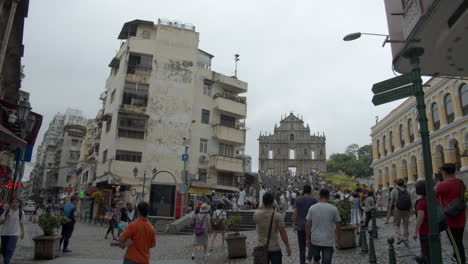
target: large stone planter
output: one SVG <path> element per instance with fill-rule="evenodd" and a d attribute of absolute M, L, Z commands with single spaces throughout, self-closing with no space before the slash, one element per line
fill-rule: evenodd
<path fill-rule="evenodd" d="M 246 248 L 246 236 L 242 234 L 228 234 L 225 239 L 227 243 L 228 251 L 228 258 L 243 258 L 247 257 Z"/>
<path fill-rule="evenodd" d="M 345 225 L 341 227 L 341 236 L 340 245 L 341 245 L 340 249 L 344 249 L 355 248 L 356 246 L 356 242 L 355 227 L 352 225 Z"/>
<path fill-rule="evenodd" d="M 53 259 L 59 256 L 60 254 L 60 241 L 61 237 L 60 235 L 56 235 L 48 236 L 40 235 L 42 236 L 37 236 L 33 238 L 34 244 L 34 259 Z"/>

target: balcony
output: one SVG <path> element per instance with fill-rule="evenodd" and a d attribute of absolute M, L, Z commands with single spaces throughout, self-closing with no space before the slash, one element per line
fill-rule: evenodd
<path fill-rule="evenodd" d="M 214 95 L 214 99 L 216 104 L 216 108 L 220 111 L 235 115 L 235 117 L 239 119 L 247 117 L 246 116 L 247 112 L 246 97 L 242 97 L 233 95 L 228 93 L 219 93 Z"/>
<path fill-rule="evenodd" d="M 233 77 L 229 77 L 219 73 L 215 72 L 213 72 L 213 81 L 219 83 L 229 90 L 233 90 L 236 93 L 243 93 L 247 92 L 248 87 L 247 83 L 237 79 L 238 78 Z"/>
<path fill-rule="evenodd" d="M 228 142 L 236 144 L 245 145 L 246 139 L 246 131 L 242 129 L 234 128 L 229 127 L 221 125 L 214 125 L 214 131 L 215 135 L 219 140 Z"/>
<path fill-rule="evenodd" d="M 120 113 L 134 114 L 139 115 L 147 116 L 146 113 L 146 106 L 131 105 L 125 104 L 121 104 L 119 110 Z"/>
<path fill-rule="evenodd" d="M 211 166 L 215 168 L 216 170 L 223 171 L 242 173 L 244 172 L 243 159 L 239 158 L 231 157 L 216 155 L 212 155 L 210 158 L 210 162 Z"/>
<path fill-rule="evenodd" d="M 140 66 L 136 66 L 128 65 L 128 69 L 126 77 L 126 81 L 136 83 L 149 84 L 150 80 L 151 72 L 152 69 L 147 67 Z"/>

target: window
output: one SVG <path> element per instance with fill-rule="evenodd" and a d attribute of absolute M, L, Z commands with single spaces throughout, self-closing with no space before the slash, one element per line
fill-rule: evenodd
<path fill-rule="evenodd" d="M 269 160 L 273 159 L 273 150 L 269 150 L 268 153 L 268 159 L 271 159 Z"/>
<path fill-rule="evenodd" d="M 110 103 L 111 104 L 112 104 L 114 100 L 115 96 L 116 90 L 114 90 L 111 92 Z"/>
<path fill-rule="evenodd" d="M 316 151 L 311 151 L 311 159 L 314 160 L 316 159 L 315 152 Z"/>
<path fill-rule="evenodd" d="M 70 151 L 69 153 L 69 157 L 71 160 L 75 160 L 79 159 L 80 153 L 80 151 Z"/>
<path fill-rule="evenodd" d="M 74 139 L 72 139 L 71 144 L 73 146 L 78 146 L 80 142 L 80 140 Z"/>
<path fill-rule="evenodd" d="M 125 151 L 121 150 L 117 150 L 116 153 L 116 160 L 122 161 L 133 162 L 141 162 L 142 160 L 142 152 Z"/>
<path fill-rule="evenodd" d="M 144 84 L 129 82 L 125 82 L 124 89 L 122 104 L 128 105 L 143 106 L 147 106 L 148 96 L 149 85 L 148 84 Z"/>
<path fill-rule="evenodd" d="M 294 141 L 294 134 L 291 134 L 290 137 L 290 141 Z"/>
<path fill-rule="evenodd" d="M 200 152 L 203 153 L 207 153 L 208 141 L 207 139 L 201 138 L 200 141 Z"/>
<path fill-rule="evenodd" d="M 304 154 L 306 157 L 308 153 L 307 149 L 304 149 Z"/>
<path fill-rule="evenodd" d="M 391 152 L 393 152 L 395 148 L 394 142 L 394 138 L 393 131 L 390 131 L 389 136 L 390 140 Z"/>
<path fill-rule="evenodd" d="M 152 56 L 150 55 L 142 55 L 130 54 L 128 62 L 127 74 L 147 74 L 151 72 L 152 66 Z"/>
<path fill-rule="evenodd" d="M 207 96 L 212 96 L 212 86 L 210 85 L 205 84 L 203 87 L 203 94 Z"/>
<path fill-rule="evenodd" d="M 202 182 L 206 182 L 208 173 L 206 169 L 199 169 L 198 174 L 198 181 Z"/>
<path fill-rule="evenodd" d="M 463 84 L 460 88 L 459 90 L 460 102 L 462 108 L 463 116 L 467 116 L 468 114 L 468 86 L 467 84 Z"/>
<path fill-rule="evenodd" d="M 377 140 L 376 143 L 378 157 L 379 160 L 381 158 L 380 147 L 380 140 Z"/>
<path fill-rule="evenodd" d="M 209 124 L 210 122 L 210 111 L 205 109 L 202 109 L 201 122 L 201 123 L 205 124 Z"/>
<path fill-rule="evenodd" d="M 86 171 L 82 174 L 82 180 L 81 184 L 87 184 L 89 180 L 89 172 L 88 170 Z"/>
<path fill-rule="evenodd" d="M 110 131 L 112 121 L 112 117 L 108 119 L 107 118 L 106 125 L 106 133 Z"/>
<path fill-rule="evenodd" d="M 453 102 L 450 94 L 447 94 L 444 98 L 445 109 L 446 113 L 447 123 L 449 124 L 453 122 L 454 120 L 454 111 Z"/>
<path fill-rule="evenodd" d="M 118 136 L 121 137 L 139 139 L 144 139 L 145 134 L 145 130 L 146 120 L 142 119 L 138 119 L 127 117 L 119 117 L 119 121 Z"/>
<path fill-rule="evenodd" d="M 413 124 L 412 119 L 409 119 L 408 122 L 408 131 L 410 142 L 411 144 L 414 140 L 414 128 Z"/>
<path fill-rule="evenodd" d="M 431 107 L 433 123 L 434 130 L 438 130 L 440 127 L 440 117 L 438 108 L 437 103 L 433 103 Z"/>
<path fill-rule="evenodd" d="M 235 128 L 236 124 L 236 119 L 233 117 L 225 115 L 221 115 L 220 118 L 220 124 L 223 126 L 232 127 L 230 128 Z"/>
<path fill-rule="evenodd" d="M 102 163 L 105 163 L 107 160 L 108 149 L 107 151 L 106 149 L 103 153 Z"/>
<path fill-rule="evenodd" d="M 404 130 L 403 124 L 400 124 L 399 129 L 399 135 L 400 139 L 401 147 L 404 147 L 405 143 L 405 139 Z"/>
<path fill-rule="evenodd" d="M 142 38 L 145 39 L 150 39 L 151 37 L 151 31 L 145 30 L 143 30 L 142 34 Z"/>
<path fill-rule="evenodd" d="M 219 173 L 217 178 L 217 182 L 219 185 L 230 186 L 234 186 L 234 176 L 232 173 L 220 172 Z"/>
<path fill-rule="evenodd" d="M 387 155 L 386 140 L 386 136 L 383 136 L 383 145 L 384 155 L 386 156 Z"/>
<path fill-rule="evenodd" d="M 289 151 L 289 158 L 290 160 L 294 160 L 295 158 L 295 150 L 291 149 Z"/>
<path fill-rule="evenodd" d="M 232 157 L 234 156 L 234 146 L 229 144 L 220 143 L 219 146 L 219 155 L 223 156 Z"/>

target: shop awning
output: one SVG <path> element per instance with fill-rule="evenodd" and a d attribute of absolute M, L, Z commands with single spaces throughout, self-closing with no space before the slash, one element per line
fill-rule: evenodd
<path fill-rule="evenodd" d="M 213 192 L 212 191 L 210 188 L 202 187 L 191 187 L 188 191 L 188 193 L 193 194 L 205 194 L 209 195 Z"/>
<path fill-rule="evenodd" d="M 239 188 L 230 186 L 220 185 L 215 185 L 211 188 L 213 189 L 221 191 L 238 192 L 239 192 Z"/>
<path fill-rule="evenodd" d="M 8 143 L 16 147 L 23 149 L 26 147 L 27 143 L 27 142 L 19 137 L 14 133 L 4 126 L 0 124 L 0 137 L 2 140 L 3 141 Z"/>

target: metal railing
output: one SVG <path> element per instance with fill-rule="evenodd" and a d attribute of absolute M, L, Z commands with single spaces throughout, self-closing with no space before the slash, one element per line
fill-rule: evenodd
<path fill-rule="evenodd" d="M 214 95 L 214 99 L 218 98 L 219 97 L 223 98 L 237 102 L 241 103 L 246 104 L 246 97 L 238 96 L 230 93 L 224 92 L 220 93 L 218 93 Z"/>
<path fill-rule="evenodd" d="M 179 22 L 179 21 L 164 19 L 158 19 L 158 24 L 163 25 L 179 28 L 193 31 L 195 30 L 195 26 L 191 25 L 193 24 Z"/>

